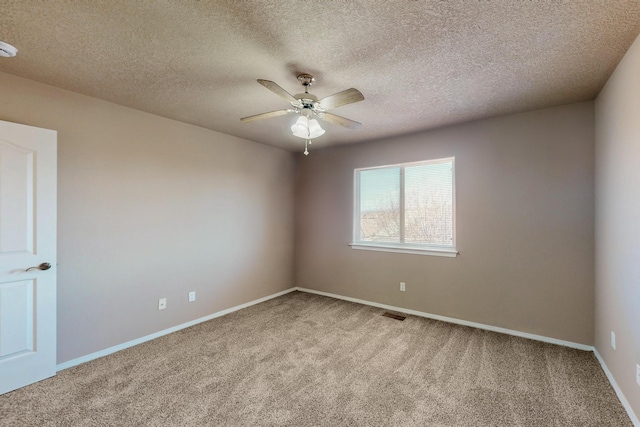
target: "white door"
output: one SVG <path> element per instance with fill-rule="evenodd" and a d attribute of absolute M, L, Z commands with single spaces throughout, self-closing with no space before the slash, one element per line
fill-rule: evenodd
<path fill-rule="evenodd" d="M 55 131 L 0 121 L 0 394 L 5 393 L 54 375 L 56 371 L 56 245 L 57 135 Z M 45 263 L 52 265 L 48 270 Z M 37 266 L 41 268 L 26 269 Z"/>

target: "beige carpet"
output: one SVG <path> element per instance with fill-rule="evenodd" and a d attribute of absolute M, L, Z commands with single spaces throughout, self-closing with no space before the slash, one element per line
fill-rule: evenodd
<path fill-rule="evenodd" d="M 55 377 L 0 397 L 0 426 L 439 426 L 632 426 L 592 353 L 557 346 L 411 316 L 403 322 L 381 316 L 384 310 L 305 293 L 296 292 L 64 371 Z"/>

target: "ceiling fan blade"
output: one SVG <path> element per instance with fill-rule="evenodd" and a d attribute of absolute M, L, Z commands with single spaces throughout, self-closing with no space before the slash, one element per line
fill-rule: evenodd
<path fill-rule="evenodd" d="M 347 118 L 330 113 L 325 112 L 318 115 L 321 119 L 334 124 L 348 128 L 352 129 L 356 129 L 360 127 L 361 123 L 348 119 Z"/>
<path fill-rule="evenodd" d="M 258 79 L 258 83 L 259 83 L 286 101 L 294 105 L 300 102 L 290 94 L 276 83 L 268 80 Z"/>
<path fill-rule="evenodd" d="M 318 101 L 323 110 L 329 110 L 345 105 L 357 102 L 364 100 L 364 97 L 361 92 L 354 88 L 350 88 L 343 91 L 326 97 Z"/>
<path fill-rule="evenodd" d="M 286 110 L 280 110 L 264 113 L 259 114 L 246 117 L 239 119 L 243 122 L 246 122 L 263 119 L 274 117 L 287 114 L 288 113 L 293 110 L 288 110 L 284 109 Z"/>

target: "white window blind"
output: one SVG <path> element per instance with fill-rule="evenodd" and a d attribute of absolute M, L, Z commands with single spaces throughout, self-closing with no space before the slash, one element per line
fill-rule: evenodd
<path fill-rule="evenodd" d="M 355 177 L 354 240 L 352 246 L 362 249 L 375 248 L 379 250 L 390 249 L 410 249 L 410 251 L 430 251 L 455 253 L 455 213 L 454 158 L 436 160 L 372 168 L 356 169 Z"/>

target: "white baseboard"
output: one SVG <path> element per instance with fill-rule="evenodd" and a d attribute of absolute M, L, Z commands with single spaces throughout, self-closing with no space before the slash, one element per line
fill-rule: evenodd
<path fill-rule="evenodd" d="M 640 427 L 640 421 L 638 417 L 634 412 L 631 406 L 622 391 L 617 384 L 612 374 L 603 359 L 595 347 L 593 351 L 608 379 L 613 388 L 635 427 Z"/>
<path fill-rule="evenodd" d="M 251 306 L 283 295 L 297 290 L 303 292 L 315 294 L 376 307 L 408 314 L 491 331 L 573 348 L 593 352 L 600 364 L 613 388 L 635 427 L 640 427 L 640 422 L 633 410 L 598 351 L 592 346 L 542 336 L 464 320 L 388 305 L 300 287 L 295 287 L 271 295 L 220 311 L 204 317 L 188 322 L 136 339 L 71 360 L 57 365 L 56 370 L 61 371 L 116 352 L 180 330 Z"/>
<path fill-rule="evenodd" d="M 534 340 L 568 347 L 586 351 L 592 351 L 595 349 L 591 346 L 547 337 L 518 331 L 479 323 L 413 310 L 359 299 L 300 287 L 294 288 L 299 291 L 316 294 L 362 304 L 413 315 L 465 326 L 511 335 Z"/>
<path fill-rule="evenodd" d="M 297 288 L 292 288 L 258 299 L 205 316 L 158 332 L 105 349 L 74 359 L 62 363 L 57 365 L 56 371 L 61 371 L 116 352 L 180 330 L 242 309 L 283 295 L 295 291 Z"/>

